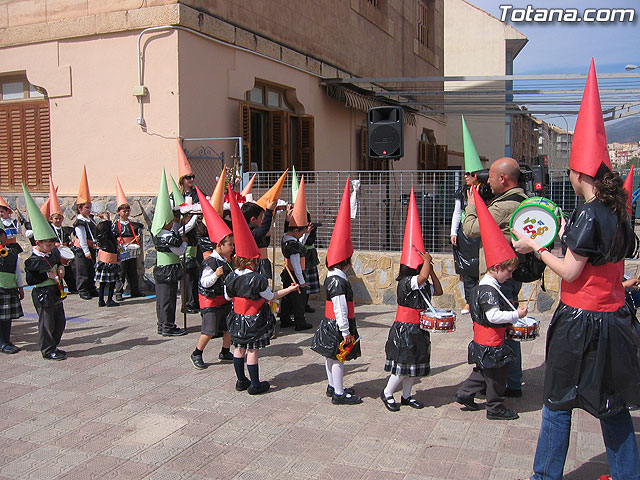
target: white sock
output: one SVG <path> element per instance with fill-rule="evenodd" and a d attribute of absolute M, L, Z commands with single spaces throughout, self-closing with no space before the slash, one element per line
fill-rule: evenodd
<path fill-rule="evenodd" d="M 333 387 L 332 367 L 334 360 L 330 358 L 326 358 L 325 365 L 326 372 L 329 386 Z"/>
<path fill-rule="evenodd" d="M 403 376 L 403 397 L 406 399 L 410 397 L 411 395 L 412 388 L 414 383 L 414 377 L 407 376 Z"/>
<path fill-rule="evenodd" d="M 392 397 L 394 392 L 397 390 L 401 382 L 402 382 L 403 376 L 399 376 L 392 373 L 389 378 L 386 388 L 384 389 L 384 393 L 385 397 Z"/>
<path fill-rule="evenodd" d="M 339 361 L 335 360 L 333 361 L 332 372 L 333 384 L 334 390 L 336 395 L 343 395 L 344 393 L 343 379 L 344 371 L 344 364 Z"/>

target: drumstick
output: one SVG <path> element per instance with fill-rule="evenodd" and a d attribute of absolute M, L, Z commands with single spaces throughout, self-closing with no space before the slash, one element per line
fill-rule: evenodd
<path fill-rule="evenodd" d="M 297 284 L 296 280 L 285 261 L 284 266 L 290 277 L 293 283 L 293 284 Z M 301 294 L 301 293 L 298 289 L 296 293 Z"/>
<path fill-rule="evenodd" d="M 528 306 L 533 296 L 537 289 L 537 282 L 534 286 L 525 306 L 525 308 L 528 308 Z"/>

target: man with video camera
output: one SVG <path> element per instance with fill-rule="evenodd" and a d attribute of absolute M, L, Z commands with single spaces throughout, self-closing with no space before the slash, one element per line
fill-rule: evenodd
<path fill-rule="evenodd" d="M 511 235 L 509 229 L 509 223 L 513 214 L 521 202 L 528 198 L 523 188 L 519 185 L 520 173 L 520 166 L 514 158 L 504 157 L 493 162 L 489 167 L 488 177 L 482 175 L 483 172 L 478 172 L 478 180 L 482 183 L 488 183 L 494 198 L 487 205 L 490 213 L 502 231 L 507 241 L 511 244 Z M 504 395 L 510 397 L 522 397 L 522 368 L 520 342 L 506 338 L 505 342 L 516 354 L 515 360 L 510 362 L 507 381 L 507 386 Z M 469 192 L 463 227 L 464 234 L 470 238 L 480 237 L 480 229 L 473 195 Z M 501 289 L 505 296 L 517 307 L 518 297 L 522 283 L 511 278 L 501 285 Z M 486 270 L 486 265 L 483 247 L 481 244 L 479 252 L 479 270 L 481 276 Z"/>

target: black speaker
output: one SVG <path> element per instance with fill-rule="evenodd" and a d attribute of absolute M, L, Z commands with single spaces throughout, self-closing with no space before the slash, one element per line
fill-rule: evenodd
<path fill-rule="evenodd" d="M 368 109 L 368 153 L 370 158 L 383 159 L 398 159 L 402 157 L 404 153 L 403 143 L 403 111 L 401 107 L 393 106 L 382 106 Z"/>

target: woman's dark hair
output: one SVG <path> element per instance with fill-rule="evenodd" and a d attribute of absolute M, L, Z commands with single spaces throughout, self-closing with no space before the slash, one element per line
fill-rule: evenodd
<path fill-rule="evenodd" d="M 395 281 L 398 281 L 402 279 L 402 278 L 415 276 L 418 275 L 422 267 L 422 265 L 420 265 L 416 268 L 411 268 L 405 265 L 401 264 L 398 276 Z"/>
<path fill-rule="evenodd" d="M 235 256 L 233 262 L 235 268 L 240 270 L 246 268 L 248 265 L 252 270 L 257 271 L 259 263 L 259 258 L 251 258 L 251 259 Z"/>
<path fill-rule="evenodd" d="M 248 224 L 251 220 L 251 218 L 257 218 L 260 214 L 264 212 L 264 209 L 257 204 L 252 202 L 246 202 L 242 205 L 241 210 Z"/>
<path fill-rule="evenodd" d="M 327 268 L 338 268 L 342 270 L 351 264 L 351 257 L 348 258 L 336 264 L 329 266 L 326 260 L 325 258 L 325 264 Z"/>
<path fill-rule="evenodd" d="M 596 193 L 596 198 L 615 213 L 621 223 L 628 219 L 627 206 L 628 194 L 623 188 L 623 182 L 618 173 L 610 171 L 603 163 L 598 170 L 594 179 L 594 185 Z"/>

